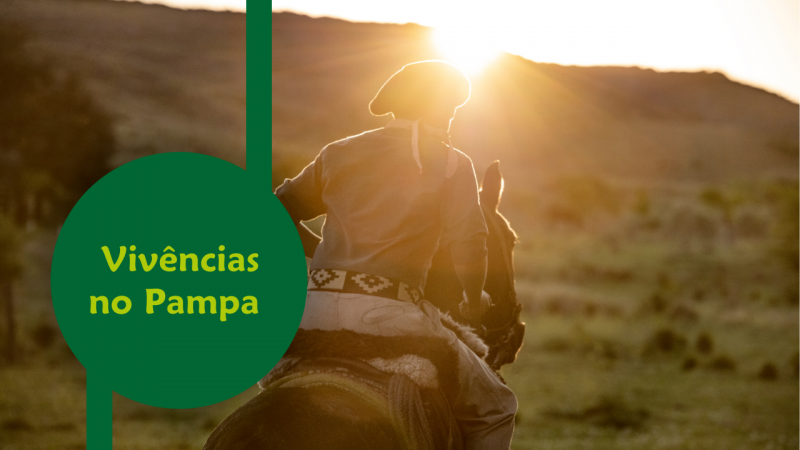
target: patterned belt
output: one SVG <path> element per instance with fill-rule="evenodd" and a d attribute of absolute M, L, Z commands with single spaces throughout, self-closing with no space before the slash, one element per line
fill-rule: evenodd
<path fill-rule="evenodd" d="M 326 291 L 361 294 L 375 296 L 417 304 L 424 297 L 420 289 L 399 281 L 380 276 L 351 271 L 330 269 L 312 269 L 309 274 L 308 291 Z"/>

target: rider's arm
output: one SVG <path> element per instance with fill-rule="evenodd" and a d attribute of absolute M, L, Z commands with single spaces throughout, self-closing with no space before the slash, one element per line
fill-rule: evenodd
<path fill-rule="evenodd" d="M 444 227 L 442 245 L 450 245 L 452 259 L 467 300 L 468 318 L 478 319 L 488 307 L 488 298 L 484 300 L 482 294 L 487 268 L 487 257 L 486 240 L 488 233 L 484 218 L 479 204 L 477 183 L 472 163 L 467 156 L 459 153 L 459 167 L 448 184 L 447 193 L 442 203 L 442 214 Z"/>
<path fill-rule="evenodd" d="M 322 152 L 314 161 L 303 169 L 299 175 L 292 179 L 286 179 L 283 184 L 275 190 L 275 194 L 287 210 L 298 230 L 303 245 L 305 256 L 312 257 L 321 239 L 301 223 L 301 221 L 311 220 L 325 213 L 325 207 L 321 197 L 322 189 Z"/>

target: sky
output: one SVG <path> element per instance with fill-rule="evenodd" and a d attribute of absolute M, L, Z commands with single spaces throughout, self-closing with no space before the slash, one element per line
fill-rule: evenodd
<path fill-rule="evenodd" d="M 703 70 L 720 71 L 733 79 L 778 93 L 794 101 L 800 100 L 800 2 L 792 0 L 498 0 L 477 2 L 462 0 L 405 0 L 397 2 L 380 2 L 372 0 L 272 0 L 273 11 L 290 11 L 316 16 L 336 17 L 354 21 L 417 23 L 437 29 L 437 40 L 455 63 L 476 69 L 495 52 L 503 51 L 519 55 L 534 61 L 571 65 L 614 65 L 647 67 L 662 70 L 698 71 Z M 196 7 L 245 11 L 245 0 L 151 0 L 179 7 Z"/>

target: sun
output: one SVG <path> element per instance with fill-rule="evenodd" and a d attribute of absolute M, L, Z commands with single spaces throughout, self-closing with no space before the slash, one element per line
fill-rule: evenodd
<path fill-rule="evenodd" d="M 435 28 L 433 35 L 433 40 L 444 59 L 458 66 L 465 72 L 473 75 L 478 73 L 501 53 L 496 46 L 484 36 L 474 30 L 452 28 Z"/>

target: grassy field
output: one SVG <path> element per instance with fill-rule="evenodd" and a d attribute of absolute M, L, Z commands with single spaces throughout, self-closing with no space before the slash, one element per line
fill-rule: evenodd
<path fill-rule="evenodd" d="M 29 364 L 0 370 L 0 384 L 3 388 L 0 392 L 0 446 L 3 450 L 20 449 L 86 449 L 85 430 L 85 391 L 86 371 L 76 362 L 65 366 L 54 367 L 38 364 Z M 229 413 L 256 393 L 258 388 L 254 387 L 240 395 L 219 404 L 203 408 L 180 410 L 173 410 L 150 407 L 114 394 L 113 426 L 114 448 L 133 450 L 156 449 L 200 449 L 209 434 Z"/>
<path fill-rule="evenodd" d="M 739 201 L 728 221 L 721 212 L 711 212 L 709 188 L 692 190 L 651 189 L 648 209 L 623 201 L 613 220 L 596 216 L 580 225 L 560 226 L 533 225 L 522 213 L 511 223 L 524 231 L 517 249 L 518 293 L 525 306 L 528 335 L 518 362 L 504 369 L 504 375 L 521 400 L 514 448 L 613 448 L 736 449 L 798 448 L 798 340 L 797 271 L 785 254 L 796 248 L 796 239 L 781 240 L 783 226 L 796 230 L 796 217 L 782 216 L 780 204 L 794 205 L 793 193 L 771 206 L 754 186 L 749 199 Z M 740 188 L 719 188 L 720 197 L 735 198 Z M 743 218 L 762 206 L 762 224 Z"/>
<path fill-rule="evenodd" d="M 630 286 L 628 299 L 620 299 L 620 286 L 599 286 L 595 283 L 577 284 L 521 282 L 517 290 L 526 299 L 528 335 L 518 362 L 504 369 L 504 375 L 521 400 L 514 448 L 565 448 L 619 449 L 626 448 L 715 449 L 724 448 L 759 449 L 798 448 L 797 307 L 784 303 L 711 299 L 668 307 L 661 313 L 654 310 L 651 297 L 641 295 L 649 286 Z M 775 372 L 763 369 L 769 363 Z"/>
<path fill-rule="evenodd" d="M 797 270 L 786 264 L 781 239 L 780 201 L 740 202 L 735 218 L 761 204 L 763 224 L 733 225 L 728 234 L 725 220 L 700 200 L 702 195 L 690 190 L 678 196 L 653 190 L 648 214 L 620 200 L 620 211 L 612 216 L 596 211 L 581 225 L 552 222 L 534 209 L 504 207 L 521 237 L 516 249 L 517 289 L 528 327 L 525 344 L 517 362 L 502 371 L 521 402 L 513 449 L 548 448 L 798 449 L 798 325 Z M 64 344 L 54 324 L 46 282 L 53 236 L 40 232 L 26 248 L 26 275 L 19 287 L 23 361 L 0 369 L 0 450 L 83 448 L 85 427 L 85 373 Z M 187 410 L 167 410 L 142 405 L 114 394 L 114 436 L 116 449 L 198 449 L 215 425 L 257 391 L 256 387 L 219 405 Z M 672 204 L 689 205 L 711 218 L 710 224 L 670 213 Z M 685 222 L 674 234 L 675 220 Z"/>

